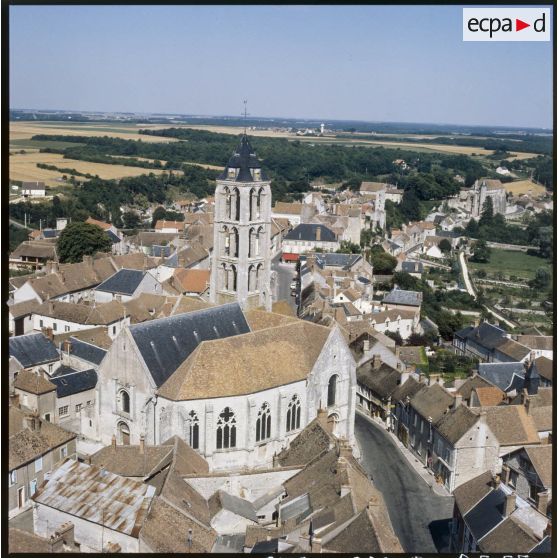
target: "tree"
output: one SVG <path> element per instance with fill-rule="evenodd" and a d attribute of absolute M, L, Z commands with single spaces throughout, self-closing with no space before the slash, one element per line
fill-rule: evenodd
<path fill-rule="evenodd" d="M 129 211 L 122 214 L 122 220 L 125 228 L 129 229 L 133 229 L 137 227 L 141 224 L 139 217 L 134 211 Z"/>
<path fill-rule="evenodd" d="M 403 340 L 399 332 L 385 331 L 385 335 L 395 341 L 396 345 L 400 345 L 399 346 L 403 345 Z"/>
<path fill-rule="evenodd" d="M 337 253 L 354 254 L 358 254 L 362 251 L 359 245 L 351 242 L 349 241 L 342 241 L 340 245 L 340 248 L 335 252 Z"/>
<path fill-rule="evenodd" d="M 72 222 L 67 225 L 61 233 L 57 241 L 57 251 L 60 262 L 65 263 L 75 263 L 83 261 L 83 255 L 93 255 L 98 252 L 110 252 L 111 248 L 111 242 L 107 234 L 98 226 L 83 222 Z"/>
<path fill-rule="evenodd" d="M 480 263 L 487 263 L 490 261 L 491 251 L 487 244 L 485 240 L 479 240 L 474 244 L 473 249 L 473 255 L 471 258 L 472 261 Z"/>
<path fill-rule="evenodd" d="M 530 286 L 537 289 L 544 289 L 550 284 L 551 278 L 549 271 L 543 267 L 539 267 L 536 271 L 535 278 L 529 282 Z"/>
<path fill-rule="evenodd" d="M 440 241 L 439 246 L 440 250 L 445 253 L 449 253 L 450 252 L 452 248 L 451 243 L 448 239 L 444 238 L 444 239 Z"/>
<path fill-rule="evenodd" d="M 165 219 L 166 215 L 166 211 L 164 207 L 160 206 L 159 206 L 153 211 L 152 218 L 152 227 L 156 227 L 155 226 L 158 220 L 162 220 Z"/>
<path fill-rule="evenodd" d="M 479 221 L 479 225 L 490 224 L 494 216 L 493 205 L 492 199 L 489 195 L 485 200 L 483 204 L 481 216 Z"/>
<path fill-rule="evenodd" d="M 380 245 L 376 245 L 371 248 L 369 259 L 375 274 L 384 275 L 390 275 L 397 265 L 397 259 L 393 256 L 384 251 L 384 250 Z"/>

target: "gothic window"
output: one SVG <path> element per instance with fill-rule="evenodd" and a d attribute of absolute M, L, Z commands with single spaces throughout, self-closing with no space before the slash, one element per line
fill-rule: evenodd
<path fill-rule="evenodd" d="M 230 239 L 228 229 L 225 225 L 221 230 L 222 237 L 223 243 L 222 242 L 223 255 L 228 256 L 230 253 Z"/>
<path fill-rule="evenodd" d="M 256 423 L 256 442 L 258 442 L 270 438 L 271 434 L 271 414 L 270 409 L 268 403 L 263 403 L 260 409 Z"/>
<path fill-rule="evenodd" d="M 120 390 L 118 393 L 117 402 L 119 411 L 130 414 L 130 396 L 126 390 Z"/>
<path fill-rule="evenodd" d="M 286 431 L 289 432 L 296 429 L 300 428 L 300 420 L 301 408 L 300 401 L 298 395 L 294 394 L 288 406 L 286 421 Z"/>
<path fill-rule="evenodd" d="M 224 449 L 236 447 L 236 420 L 233 412 L 229 407 L 225 407 L 225 409 L 220 413 L 217 421 L 216 444 L 216 449 Z"/>
<path fill-rule="evenodd" d="M 226 264 L 223 263 L 220 267 L 219 270 L 219 287 L 217 288 L 223 289 L 227 289 L 227 273 Z"/>
<path fill-rule="evenodd" d="M 265 197 L 264 190 L 263 188 L 259 188 L 261 189 L 258 191 L 256 207 L 256 217 L 258 220 L 261 216 L 262 202 L 263 202 Z"/>
<path fill-rule="evenodd" d="M 255 193 L 254 189 L 251 189 L 249 195 L 249 220 L 251 221 L 255 218 L 256 212 L 256 205 L 257 197 Z"/>
<path fill-rule="evenodd" d="M 186 438 L 191 448 L 195 449 L 199 449 L 199 419 L 196 413 L 192 410 L 188 415 L 186 422 Z"/>
<path fill-rule="evenodd" d="M 237 271 L 236 266 L 232 265 L 229 271 L 229 281 L 228 290 L 232 290 L 232 291 L 236 292 L 237 288 Z"/>
<path fill-rule="evenodd" d="M 248 269 L 248 291 L 251 292 L 255 290 L 256 278 L 256 270 L 254 265 L 250 265 Z"/>
<path fill-rule="evenodd" d="M 234 217 L 230 217 L 237 221 L 241 220 L 240 219 L 240 193 L 237 187 L 233 191 L 233 205 L 232 209 L 234 213 Z"/>
<path fill-rule="evenodd" d="M 255 255 L 260 257 L 261 253 L 261 240 L 263 236 L 263 227 L 260 227 L 257 232 L 255 236 Z"/>
<path fill-rule="evenodd" d="M 328 407 L 336 404 L 336 395 L 338 376 L 334 374 L 330 378 L 328 383 L 327 404 Z"/>
<path fill-rule="evenodd" d="M 255 289 L 257 290 L 261 290 L 260 287 L 260 283 L 262 278 L 263 268 L 263 264 L 258 264 L 256 268 L 255 281 Z"/>
<path fill-rule="evenodd" d="M 248 255 L 248 257 L 253 257 L 254 253 L 254 246 L 255 232 L 253 228 L 250 228 L 249 233 Z"/>
<path fill-rule="evenodd" d="M 120 443 L 123 445 L 129 445 L 130 443 L 130 431 L 128 425 L 124 422 L 120 422 L 117 427 L 119 435 Z"/>
<path fill-rule="evenodd" d="M 232 197 L 230 191 L 228 187 L 225 187 L 223 193 L 224 193 L 225 203 L 225 213 L 224 217 L 230 219 L 231 217 L 232 201 Z"/>
<path fill-rule="evenodd" d="M 239 243 L 239 236 L 238 229 L 234 228 L 232 228 L 230 235 L 230 242 L 229 240 L 230 248 L 230 254 L 234 257 L 238 257 Z"/>

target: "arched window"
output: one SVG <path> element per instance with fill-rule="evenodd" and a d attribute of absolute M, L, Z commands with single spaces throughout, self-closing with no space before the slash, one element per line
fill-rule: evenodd
<path fill-rule="evenodd" d="M 197 414 L 192 410 L 188 415 L 186 423 L 186 438 L 191 448 L 195 449 L 199 449 L 199 420 Z"/>
<path fill-rule="evenodd" d="M 256 290 L 256 270 L 254 265 L 250 265 L 248 269 L 248 291 L 251 292 L 255 290 Z"/>
<path fill-rule="evenodd" d="M 230 253 L 230 239 L 228 229 L 225 225 L 221 230 L 222 246 L 222 255 L 228 256 Z"/>
<path fill-rule="evenodd" d="M 261 209 L 262 203 L 264 199 L 265 194 L 264 193 L 264 189 L 260 188 L 257 195 L 256 214 L 256 219 L 260 219 L 261 215 Z"/>
<path fill-rule="evenodd" d="M 129 393 L 125 390 L 121 389 L 118 393 L 118 397 L 117 399 L 120 411 L 126 413 L 130 414 L 130 398 Z"/>
<path fill-rule="evenodd" d="M 256 423 L 256 442 L 258 442 L 270 438 L 271 434 L 271 414 L 270 409 L 268 403 L 263 403 L 260 409 Z"/>
<path fill-rule="evenodd" d="M 253 257 L 254 255 L 254 250 L 255 232 L 253 228 L 250 228 L 249 231 L 248 253 L 248 257 Z"/>
<path fill-rule="evenodd" d="M 300 428 L 300 420 L 301 408 L 300 401 L 298 395 L 294 394 L 288 406 L 286 421 L 286 431 L 289 432 L 296 429 Z"/>
<path fill-rule="evenodd" d="M 216 449 L 222 449 L 232 448 L 236 447 L 236 420 L 233 411 L 227 406 L 219 415 L 217 422 L 216 443 Z"/>
<path fill-rule="evenodd" d="M 263 227 L 260 227 L 257 231 L 255 235 L 254 242 L 254 252 L 256 256 L 260 256 L 261 254 L 261 241 L 263 237 L 263 233 L 264 231 Z"/>
<path fill-rule="evenodd" d="M 235 265 L 231 265 L 230 269 L 229 270 L 229 281 L 227 289 L 236 292 L 237 288 L 237 269 Z"/>
<path fill-rule="evenodd" d="M 129 445 L 130 443 L 130 431 L 128 425 L 124 422 L 123 421 L 118 423 L 117 427 L 119 436 L 120 443 L 123 445 Z"/>
<path fill-rule="evenodd" d="M 257 197 L 255 193 L 254 189 L 251 189 L 249 195 L 249 219 L 250 221 L 254 219 L 256 214 L 256 205 Z"/>
<path fill-rule="evenodd" d="M 232 198 L 230 191 L 228 187 L 225 187 L 223 191 L 225 199 L 225 212 L 224 217 L 229 219 L 231 218 Z"/>
<path fill-rule="evenodd" d="M 230 255 L 234 257 L 238 257 L 239 243 L 239 234 L 238 229 L 234 228 L 232 228 L 230 235 Z"/>
<path fill-rule="evenodd" d="M 233 209 L 234 215 L 233 219 L 237 221 L 241 220 L 240 219 L 240 193 L 237 187 L 233 191 L 234 205 Z"/>
<path fill-rule="evenodd" d="M 335 405 L 336 401 L 336 393 L 338 377 L 337 375 L 332 375 L 329 380 L 328 386 L 327 403 L 327 407 Z"/>

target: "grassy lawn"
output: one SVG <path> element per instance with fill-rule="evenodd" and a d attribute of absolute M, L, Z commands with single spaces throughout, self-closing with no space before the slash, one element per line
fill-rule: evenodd
<path fill-rule="evenodd" d="M 522 252 L 502 250 L 492 248 L 490 263 L 484 263 L 468 262 L 467 265 L 472 271 L 483 270 L 487 272 L 487 278 L 492 278 L 499 272 L 503 273 L 506 277 L 515 276 L 522 279 L 531 279 L 535 276 L 536 270 L 540 267 L 545 267 L 552 273 L 552 268 L 548 260 L 534 256 L 528 255 Z"/>

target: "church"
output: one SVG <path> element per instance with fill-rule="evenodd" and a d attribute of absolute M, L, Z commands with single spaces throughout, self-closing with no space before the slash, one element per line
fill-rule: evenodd
<path fill-rule="evenodd" d="M 270 231 L 271 199 L 270 185 L 245 134 L 223 173 L 217 180 L 216 193 L 215 240 L 211 269 L 210 299 L 214 305 L 205 309 L 128 326 L 117 336 L 98 369 L 97 398 L 97 439 L 108 445 L 115 436 L 118 444 L 138 444 L 141 438 L 149 445 L 159 444 L 174 435 L 181 437 L 207 460 L 213 471 L 270 466 L 274 457 L 324 408 L 336 435 L 354 444 L 354 419 L 356 400 L 356 363 L 338 327 L 327 327 L 271 312 L 271 265 L 268 247 Z"/>

